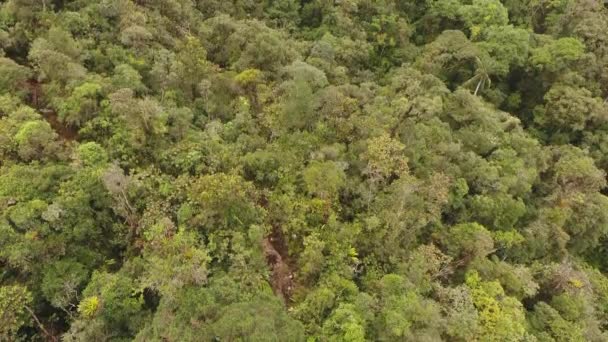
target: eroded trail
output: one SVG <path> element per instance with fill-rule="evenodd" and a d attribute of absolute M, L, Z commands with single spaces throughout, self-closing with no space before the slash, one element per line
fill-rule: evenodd
<path fill-rule="evenodd" d="M 44 105 L 43 94 L 40 83 L 37 81 L 32 79 L 27 81 L 27 85 L 29 96 L 29 105 L 36 109 L 51 126 L 53 128 L 60 138 L 66 141 L 72 141 L 78 139 L 78 131 L 76 128 L 68 126 L 61 122 L 58 117 L 56 111 L 45 107 Z"/>
<path fill-rule="evenodd" d="M 283 234 L 279 228 L 275 227 L 270 235 L 263 239 L 262 243 L 265 256 L 272 273 L 270 282 L 275 294 L 281 297 L 286 305 L 289 305 L 294 288 L 294 274 L 289 262 L 289 256 L 287 244 Z"/>

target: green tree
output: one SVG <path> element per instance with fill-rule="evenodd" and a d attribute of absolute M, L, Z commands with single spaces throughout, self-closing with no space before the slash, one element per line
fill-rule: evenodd
<path fill-rule="evenodd" d="M 29 313 L 32 299 L 32 296 L 25 287 L 17 285 L 1 286 L 0 289 L 0 338 L 10 341 L 16 339 L 19 333 L 19 329 L 29 323 L 31 317 Z"/>
<path fill-rule="evenodd" d="M 39 159 L 52 157 L 54 153 L 58 150 L 57 138 L 58 136 L 48 123 L 45 121 L 36 120 L 38 121 L 29 121 L 24 123 L 14 137 L 15 143 L 16 141 L 18 154 L 24 161 L 29 161 L 33 159 Z"/>
<path fill-rule="evenodd" d="M 306 189 L 310 194 L 329 199 L 336 195 L 338 191 L 343 186 L 345 179 L 345 175 L 340 165 L 332 161 L 318 162 L 320 161 L 313 161 L 303 172 L 303 178 L 306 185 Z"/>
<path fill-rule="evenodd" d="M 31 70 L 26 67 L 20 65 L 11 59 L 2 57 L 0 57 L 0 91 L 7 93 L 25 94 L 28 92 L 23 90 L 27 87 L 25 83 L 31 75 Z"/>
<path fill-rule="evenodd" d="M 483 281 L 476 272 L 470 272 L 466 278 L 466 284 L 471 291 L 471 295 L 475 306 L 478 311 L 480 328 L 478 338 L 482 340 L 495 341 L 519 341 L 525 338 L 526 334 L 525 323 L 525 315 L 523 307 L 519 301 L 512 297 L 505 296 L 504 291 L 500 284 L 495 281 Z"/>

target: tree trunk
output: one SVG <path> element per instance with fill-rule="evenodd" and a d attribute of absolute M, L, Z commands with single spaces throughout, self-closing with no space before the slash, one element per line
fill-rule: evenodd
<path fill-rule="evenodd" d="M 475 90 L 474 94 L 476 97 L 479 90 L 481 85 L 482 85 L 483 81 L 483 79 L 481 79 L 478 83 Z"/>

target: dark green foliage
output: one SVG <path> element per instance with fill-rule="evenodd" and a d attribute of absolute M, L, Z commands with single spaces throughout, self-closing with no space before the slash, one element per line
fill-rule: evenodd
<path fill-rule="evenodd" d="M 601 0 L 524 1 L 520 0 L 259 0 L 104 0 L 100 1 L 8 0 L 0 3 L 0 341 L 608 341 L 608 197 L 608 6 Z"/>

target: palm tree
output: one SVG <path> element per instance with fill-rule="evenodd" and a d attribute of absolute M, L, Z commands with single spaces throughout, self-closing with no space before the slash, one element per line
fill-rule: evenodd
<path fill-rule="evenodd" d="M 483 63 L 479 57 L 475 57 L 476 66 L 475 75 L 470 79 L 462 85 L 466 86 L 477 83 L 476 84 L 474 95 L 477 95 L 479 90 L 483 89 L 486 85 L 489 86 L 491 85 L 491 79 L 489 74 L 488 69 L 484 63 Z"/>

